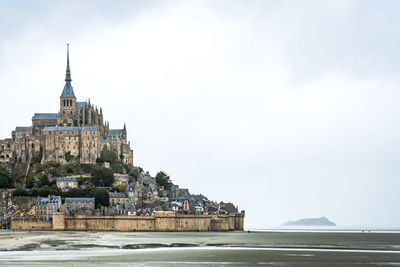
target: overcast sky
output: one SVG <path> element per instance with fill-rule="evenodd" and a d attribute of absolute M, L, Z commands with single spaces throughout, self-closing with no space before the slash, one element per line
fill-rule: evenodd
<path fill-rule="evenodd" d="M 400 3 L 396 1 L 98 1 L 0 1 L 0 88 L 1 92 L 0 117 L 0 138 L 9 138 L 15 126 L 29 126 L 34 112 L 58 112 L 60 95 L 64 85 L 66 58 L 66 42 L 70 43 L 70 61 L 74 90 L 79 102 L 90 98 L 92 103 L 102 107 L 105 119 L 110 121 L 111 128 L 120 128 L 127 122 L 128 136 L 134 150 L 135 163 L 154 175 L 160 170 L 166 171 L 181 188 L 189 188 L 191 193 L 202 193 L 213 200 L 233 202 L 246 212 L 246 228 L 262 228 L 276 226 L 290 219 L 325 216 L 341 226 L 384 227 L 400 227 L 399 203 L 400 169 L 400 104 L 400 52 Z"/>

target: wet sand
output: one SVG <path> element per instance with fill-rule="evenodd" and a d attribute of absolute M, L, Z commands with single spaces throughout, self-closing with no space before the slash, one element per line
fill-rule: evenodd
<path fill-rule="evenodd" d="M 327 233 L 259 232 L 241 232 L 219 233 L 212 232 L 186 233 L 137 233 L 103 232 L 22 232 L 0 231 L 0 265 L 5 266 L 28 265 L 66 266 L 71 264 L 75 266 L 101 266 L 105 265 L 126 266 L 136 265 L 143 266 L 171 266 L 248 265 L 312 266 L 400 266 L 400 233 Z"/>

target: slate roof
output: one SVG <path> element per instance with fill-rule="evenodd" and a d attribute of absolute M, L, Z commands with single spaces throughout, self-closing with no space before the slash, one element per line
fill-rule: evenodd
<path fill-rule="evenodd" d="M 44 205 L 48 203 L 49 201 L 49 199 L 47 198 L 42 198 L 38 200 L 37 203 L 39 205 Z"/>
<path fill-rule="evenodd" d="M 85 127 L 80 127 L 82 131 L 99 131 L 96 127 L 92 126 L 83 126 Z"/>
<path fill-rule="evenodd" d="M 143 182 L 143 184 L 147 184 L 148 185 L 153 183 L 153 180 L 151 179 L 145 179 L 141 182 Z"/>
<path fill-rule="evenodd" d="M 163 211 L 163 208 L 160 206 L 155 206 L 154 209 L 156 211 Z"/>
<path fill-rule="evenodd" d="M 76 102 L 76 106 L 79 107 L 84 107 L 88 106 L 88 103 L 86 102 Z"/>
<path fill-rule="evenodd" d="M 208 206 L 206 209 L 209 211 L 207 212 L 216 212 L 219 210 L 217 208 L 212 206 Z"/>
<path fill-rule="evenodd" d="M 61 196 L 53 196 L 49 199 L 50 198 L 42 198 L 37 201 L 37 205 L 42 205 L 53 204 L 57 204 L 60 197 Z"/>
<path fill-rule="evenodd" d="M 61 95 L 61 97 L 70 98 L 75 98 L 75 97 L 74 93 L 73 88 L 70 81 L 66 81 L 66 83 L 64 87 L 63 91 Z"/>
<path fill-rule="evenodd" d="M 56 178 L 56 180 L 57 182 L 62 181 L 70 181 L 77 182 L 77 179 L 72 177 L 58 177 L 60 178 Z"/>
<path fill-rule="evenodd" d="M 182 191 L 182 190 L 181 188 L 178 194 L 178 197 L 182 198 L 187 196 L 188 192 L 186 191 Z"/>
<path fill-rule="evenodd" d="M 237 212 L 237 210 L 235 206 L 234 207 L 233 203 L 229 203 L 231 202 L 227 203 L 223 203 L 225 211 L 229 213 L 230 212 Z"/>
<path fill-rule="evenodd" d="M 34 117 L 33 115 L 32 120 L 37 120 L 52 119 L 56 120 L 57 118 L 60 114 L 58 113 L 34 113 Z"/>
<path fill-rule="evenodd" d="M 16 130 L 14 131 L 19 132 L 27 132 L 31 131 L 32 128 L 30 127 L 16 127 Z"/>
<path fill-rule="evenodd" d="M 66 198 L 65 201 L 65 203 L 74 203 L 79 202 L 81 203 L 86 202 L 86 203 L 93 202 L 94 204 L 95 198 Z"/>
<path fill-rule="evenodd" d="M 172 185 L 171 190 L 174 191 L 178 189 L 179 189 L 177 185 Z"/>
<path fill-rule="evenodd" d="M 124 129 L 110 129 L 109 131 L 109 135 L 112 136 L 122 136 L 123 130 Z"/>
<path fill-rule="evenodd" d="M 129 202 L 127 203 L 122 204 L 124 205 L 119 205 L 117 206 L 122 206 L 125 210 L 130 211 L 136 211 L 136 208 L 134 204 L 133 203 L 129 203 Z"/>
<path fill-rule="evenodd" d="M 109 192 L 110 197 L 113 198 L 128 198 L 128 197 L 125 193 L 115 192 Z"/>
<path fill-rule="evenodd" d="M 96 127 L 92 126 L 76 127 L 71 127 L 63 126 L 57 127 L 51 126 L 53 127 L 46 127 L 45 126 L 44 131 L 99 131 Z"/>

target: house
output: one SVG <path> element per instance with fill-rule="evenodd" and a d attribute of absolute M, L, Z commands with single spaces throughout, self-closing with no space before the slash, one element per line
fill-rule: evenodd
<path fill-rule="evenodd" d="M 161 197 L 160 200 L 162 203 L 167 203 L 169 200 L 169 198 L 167 197 Z"/>
<path fill-rule="evenodd" d="M 219 205 L 218 209 L 219 207 L 219 212 L 220 214 L 231 213 L 236 213 L 238 212 L 237 207 L 236 207 L 230 202 L 226 203 L 222 202 L 221 201 Z"/>
<path fill-rule="evenodd" d="M 143 209 L 138 209 L 137 211 L 137 215 L 144 216 L 154 216 L 155 213 L 154 212 L 151 208 L 141 208 Z"/>
<path fill-rule="evenodd" d="M 134 204 L 129 202 L 126 203 L 118 205 L 116 205 L 117 210 L 117 214 L 122 215 L 136 215 L 136 208 Z"/>
<path fill-rule="evenodd" d="M 190 194 L 188 189 L 179 189 L 178 198 L 185 198 L 189 196 Z"/>
<path fill-rule="evenodd" d="M 143 190 L 143 192 L 145 197 L 144 201 L 146 204 L 150 204 L 155 202 L 155 201 L 159 200 L 158 192 L 157 187 L 156 185 L 152 185 L 148 187 L 145 187 Z"/>
<path fill-rule="evenodd" d="M 171 190 L 170 188 L 170 193 L 169 197 L 172 198 L 178 198 L 179 192 L 179 186 L 177 185 L 172 185 Z"/>
<path fill-rule="evenodd" d="M 50 196 L 47 198 L 42 198 L 37 201 L 35 208 L 35 215 L 40 218 L 47 220 L 52 219 L 53 214 L 58 211 L 61 206 L 61 197 L 59 196 Z"/>
<path fill-rule="evenodd" d="M 109 192 L 109 200 L 110 206 L 118 205 L 119 204 L 123 204 L 129 202 L 129 199 L 127 194 L 126 193 L 114 192 Z"/>
<path fill-rule="evenodd" d="M 70 177 L 58 177 L 60 178 L 56 178 L 56 183 L 58 188 L 59 188 L 63 191 L 67 191 L 72 188 L 77 188 L 78 186 L 78 182 L 76 178 Z"/>
<path fill-rule="evenodd" d="M 142 182 L 144 185 L 150 185 L 155 184 L 155 180 L 153 179 L 143 179 Z"/>
<path fill-rule="evenodd" d="M 190 212 L 190 204 L 189 199 L 186 198 L 183 203 L 182 206 L 182 208 L 185 214 L 189 214 Z"/>
<path fill-rule="evenodd" d="M 113 207 L 105 207 L 105 211 L 104 212 L 106 216 L 113 216 L 117 215 L 117 210 L 116 206 L 111 206 Z"/>
<path fill-rule="evenodd" d="M 121 183 L 126 184 L 128 184 L 130 177 L 128 174 L 122 174 L 114 173 L 115 180 L 114 185 Z"/>
<path fill-rule="evenodd" d="M 169 191 L 164 189 L 164 188 L 163 186 L 159 186 L 159 192 L 158 194 L 160 198 L 164 197 L 168 198 Z"/>
<path fill-rule="evenodd" d="M 159 198 L 157 186 L 153 186 L 149 189 L 151 189 L 152 197 L 153 200 L 158 200 Z"/>
<path fill-rule="evenodd" d="M 218 214 L 218 208 L 213 206 L 207 206 L 206 209 L 205 208 L 207 214 Z"/>
<path fill-rule="evenodd" d="M 128 195 L 129 201 L 135 203 L 135 205 L 141 205 L 143 197 L 143 186 L 141 183 L 137 182 L 131 182 L 133 183 L 129 183 L 126 189 L 126 194 Z"/>
<path fill-rule="evenodd" d="M 94 211 L 95 207 L 95 198 L 66 198 L 65 201 L 64 205 L 69 211 L 71 215 L 78 215 L 79 212 L 84 212 L 91 213 Z"/>
<path fill-rule="evenodd" d="M 204 207 L 202 202 L 200 201 L 196 203 L 194 207 L 195 211 L 195 214 L 198 215 L 204 214 Z"/>
<path fill-rule="evenodd" d="M 145 180 L 150 181 L 148 180 L 152 180 L 155 178 L 151 177 L 151 176 L 149 172 L 148 171 L 144 173 L 140 173 L 138 176 L 138 180 L 139 182 L 143 182 Z"/>
<path fill-rule="evenodd" d="M 170 206 L 172 211 L 178 212 L 179 211 L 182 209 L 182 203 L 180 202 L 174 201 L 172 202 L 171 202 Z"/>

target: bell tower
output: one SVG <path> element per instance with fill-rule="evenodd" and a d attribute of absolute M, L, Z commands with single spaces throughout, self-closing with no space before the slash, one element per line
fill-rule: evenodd
<path fill-rule="evenodd" d="M 73 88 L 71 84 L 72 79 L 71 78 L 71 74 L 69 62 L 69 44 L 67 44 L 67 62 L 66 73 L 65 84 L 64 88 L 60 97 L 60 111 L 61 121 L 58 123 L 62 126 L 74 126 L 74 121 L 76 110 L 76 98 L 74 94 Z"/>

